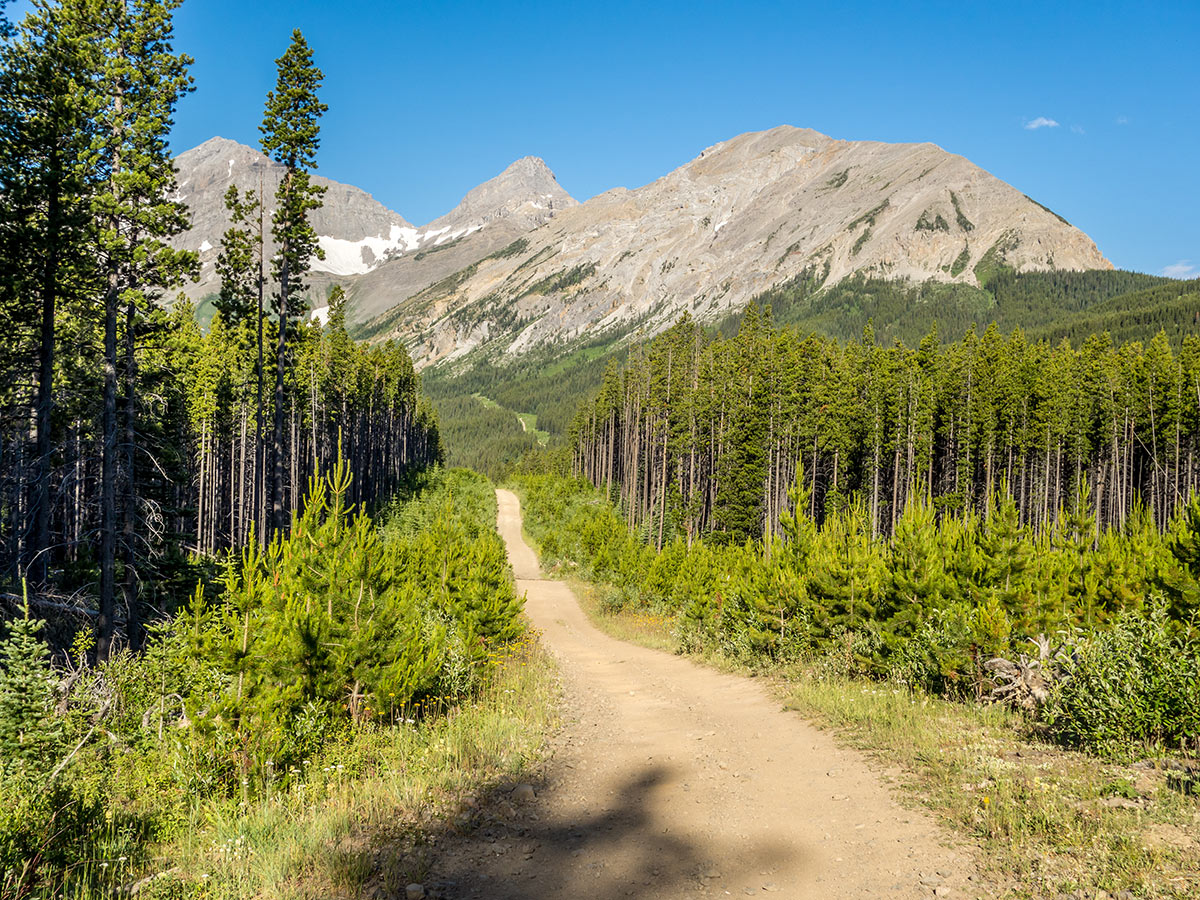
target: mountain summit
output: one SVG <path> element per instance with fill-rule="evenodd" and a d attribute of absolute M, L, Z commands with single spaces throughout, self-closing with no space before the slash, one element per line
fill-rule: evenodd
<path fill-rule="evenodd" d="M 511 163 L 502 173 L 472 189 L 455 208 L 445 215 L 429 223 L 426 227 L 430 230 L 445 227 L 452 229 L 486 224 L 502 218 L 510 218 L 520 229 L 529 230 L 545 223 L 558 211 L 579 204 L 560 187 L 553 173 L 541 158 L 528 156 Z"/>
<path fill-rule="evenodd" d="M 200 283 L 191 286 L 184 292 L 196 299 L 217 291 L 215 264 L 222 234 L 230 225 L 223 197 L 231 184 L 243 191 L 260 191 L 266 202 L 268 232 L 276 192 L 285 168 L 255 149 L 221 137 L 215 137 L 176 157 L 178 197 L 190 207 L 192 228 L 175 239 L 175 246 L 200 251 L 202 268 Z M 327 257 L 325 261 L 314 261 L 314 271 L 339 275 L 359 274 L 368 271 L 399 243 L 406 232 L 416 233 L 409 222 L 360 189 L 314 175 L 313 182 L 325 187 L 324 206 L 312 214 L 312 222 Z"/>
<path fill-rule="evenodd" d="M 318 306 L 331 284 L 351 285 L 389 261 L 398 262 L 466 243 L 467 258 L 476 250 L 481 257 L 548 221 L 558 211 L 578 204 L 558 184 L 555 176 L 540 158 L 526 157 L 511 164 L 501 174 L 471 190 L 453 210 L 419 229 L 359 188 L 314 175 L 312 181 L 326 188 L 322 206 L 310 216 L 326 259 L 312 261 L 312 301 Z M 185 294 L 197 300 L 217 292 L 215 265 L 221 238 L 229 223 L 223 197 L 230 185 L 262 192 L 266 199 L 267 229 L 276 191 L 285 169 L 255 149 L 219 136 L 177 156 L 178 198 L 189 205 L 193 227 L 175 239 L 175 246 L 199 251 L 202 265 L 200 282 L 186 287 Z M 441 255 L 438 266 L 417 266 L 416 283 L 423 288 L 426 272 L 465 265 L 461 250 Z M 409 265 L 394 270 L 384 283 L 392 286 Z"/>

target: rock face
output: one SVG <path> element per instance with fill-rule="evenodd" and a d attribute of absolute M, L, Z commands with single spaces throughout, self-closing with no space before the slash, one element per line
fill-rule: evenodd
<path fill-rule="evenodd" d="M 556 212 L 579 204 L 559 186 L 554 175 L 541 158 L 529 156 L 515 161 L 499 175 L 471 190 L 452 211 L 428 224 L 425 229 L 432 230 L 447 228 L 451 231 L 479 226 L 499 221 L 506 221 L 524 233 L 549 221 Z"/>
<path fill-rule="evenodd" d="M 966 160 L 932 145 L 837 141 L 811 130 L 782 127 L 721 142 L 661 179 L 633 191 L 621 187 L 561 211 L 518 243 L 432 279 L 383 285 L 389 262 L 355 286 L 351 299 L 365 312 L 392 307 L 368 326 L 367 334 L 405 339 L 420 364 L 456 358 L 486 343 L 507 353 L 603 334 L 657 333 L 687 311 L 701 320 L 717 320 L 763 291 L 802 275 L 830 285 L 854 273 L 893 279 L 977 282 L 976 269 L 999 264 L 1019 270 L 1112 268 L 1092 241 L 1057 215 Z"/>
<path fill-rule="evenodd" d="M 266 229 L 270 230 L 270 214 L 275 207 L 274 194 L 283 176 L 284 168 L 256 150 L 218 136 L 176 158 L 178 198 L 187 203 L 192 213 L 192 228 L 174 240 L 176 247 L 200 251 L 201 282 L 188 286 L 184 292 L 195 299 L 218 290 L 214 266 L 223 233 L 230 226 L 223 198 L 230 184 L 236 184 L 240 190 L 259 190 L 266 199 Z M 325 187 L 324 206 L 313 214 L 312 221 L 327 259 L 314 261 L 314 272 L 337 276 L 367 272 L 380 262 L 388 252 L 403 244 L 405 236 L 417 232 L 401 215 L 389 210 L 364 191 L 315 175 L 314 182 Z M 327 281 L 317 276 L 316 282 Z"/>
<path fill-rule="evenodd" d="M 507 246 L 527 233 L 548 222 L 561 211 L 580 205 L 559 186 L 555 177 L 542 159 L 526 157 L 513 163 L 499 175 L 471 190 L 454 209 L 423 227 L 412 252 L 396 254 L 385 264 L 356 280 L 349 288 L 348 318 L 352 322 L 363 322 L 388 310 L 397 304 Z"/>
<path fill-rule="evenodd" d="M 386 260 L 405 261 L 366 292 L 364 302 L 350 306 L 357 318 L 380 311 L 371 305 L 372 296 L 400 299 L 513 241 L 516 237 L 547 222 L 558 211 L 578 204 L 561 188 L 543 161 L 531 156 L 514 162 L 502 174 L 472 190 L 453 211 L 419 229 L 360 189 L 314 175 L 314 182 L 326 188 L 322 207 L 311 215 L 325 259 L 313 259 L 310 279 L 315 304 L 335 282 L 353 289 L 359 278 L 377 270 Z M 187 286 L 184 293 L 196 300 L 219 289 L 214 269 L 221 238 L 229 223 L 223 197 L 231 184 L 261 192 L 266 200 L 268 232 L 275 193 L 285 169 L 256 150 L 218 136 L 178 156 L 178 197 L 190 206 L 193 228 L 174 239 L 175 246 L 200 251 L 202 271 L 199 283 Z"/>

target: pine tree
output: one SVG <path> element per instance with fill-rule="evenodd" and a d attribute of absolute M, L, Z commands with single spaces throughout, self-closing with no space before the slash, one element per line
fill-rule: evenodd
<path fill-rule="evenodd" d="M 1164 593 L 1169 603 L 1169 610 L 1173 619 L 1191 624 L 1193 628 L 1200 628 L 1200 493 L 1193 496 L 1173 522 L 1167 540 L 1167 546 L 1175 564 L 1169 567 L 1156 579 L 1157 585 Z"/>
<path fill-rule="evenodd" d="M 40 4 L 25 20 L 0 57 L 0 182 L 4 187 L 0 204 L 4 293 L 0 297 L 0 306 L 7 306 L 7 315 L 0 315 L 4 333 L 21 346 L 23 326 L 36 333 L 37 383 L 34 411 L 35 450 L 24 568 L 33 584 L 46 582 L 50 552 L 52 425 L 57 320 L 63 307 L 79 303 L 81 282 L 88 277 L 92 254 L 87 239 L 87 153 L 92 137 L 93 99 L 87 90 L 88 28 L 82 4 L 68 1 L 58 5 Z"/>
<path fill-rule="evenodd" d="M 731 361 L 738 373 L 728 414 L 729 423 L 725 449 L 720 468 L 720 488 L 717 498 L 717 521 L 733 543 L 763 537 L 763 487 L 766 475 L 766 447 L 769 386 L 762 367 L 770 326 L 769 313 L 766 319 L 755 304 L 751 304 L 747 309 L 739 331 Z"/>
<path fill-rule="evenodd" d="M 890 547 L 889 584 L 886 603 L 879 611 L 882 618 L 887 618 L 890 632 L 895 636 L 908 637 L 923 623 L 939 612 L 946 606 L 953 589 L 947 575 L 947 561 L 932 508 L 921 498 L 914 498 L 907 506 L 897 525 Z"/>
<path fill-rule="evenodd" d="M 309 172 L 316 167 L 316 154 L 319 147 L 319 118 L 328 109 L 316 96 L 324 76 L 313 62 L 313 53 L 298 28 L 286 53 L 277 60 L 278 79 L 275 89 L 268 93 L 263 123 L 261 144 L 264 152 L 286 168 L 276 193 L 277 208 L 272 218 L 274 240 L 279 249 L 273 267 L 278 289 L 274 297 L 278 326 L 274 420 L 272 438 L 271 529 L 284 529 L 288 516 L 283 494 L 285 393 L 288 365 L 289 323 L 297 314 L 292 298 L 304 290 L 303 279 L 312 257 L 323 258 L 315 231 L 308 220 L 308 213 L 320 207 L 324 189 L 312 183 Z"/>
<path fill-rule="evenodd" d="M 27 604 L 22 618 L 8 624 L 8 636 L 0 645 L 0 773 L 22 768 L 44 773 L 59 750 L 63 734 L 61 725 L 54 717 L 54 684 L 48 646 L 37 635 L 46 623 L 30 618 Z"/>
<path fill-rule="evenodd" d="M 1030 565 L 1033 547 L 1020 523 L 1016 504 L 1005 482 L 991 505 L 991 511 L 984 522 L 977 541 L 982 557 L 981 588 L 999 597 L 1007 609 L 1012 610 L 1015 597 L 1019 595 L 1025 575 Z"/>
<path fill-rule="evenodd" d="M 252 320 L 255 310 L 259 266 L 262 249 L 255 236 L 251 226 L 259 213 L 259 198 L 254 190 L 248 190 L 243 198 L 236 185 L 230 185 L 225 195 L 225 205 L 230 214 L 230 227 L 225 231 L 216 263 L 216 272 L 221 281 L 215 307 L 230 325 L 235 327 Z"/>
<path fill-rule="evenodd" d="M 104 299 L 104 366 L 101 494 L 100 611 L 96 652 L 101 659 L 109 654 L 114 633 L 118 508 L 122 513 L 124 588 L 131 641 L 139 641 L 136 542 L 139 530 L 136 488 L 138 389 L 137 339 L 145 311 L 162 289 L 171 287 L 197 267 L 196 253 L 171 249 L 162 240 L 188 228 L 186 207 L 174 200 L 175 170 L 167 142 L 175 106 L 181 94 L 191 89 L 190 57 L 172 52 L 173 14 L 183 0 L 102 0 L 96 12 L 96 82 L 94 88 L 103 99 L 95 152 L 105 175 L 105 186 L 92 200 L 105 274 Z M 122 380 L 125 388 L 123 434 L 118 434 L 117 388 Z M 124 305 L 124 359 L 118 353 L 119 316 Z"/>

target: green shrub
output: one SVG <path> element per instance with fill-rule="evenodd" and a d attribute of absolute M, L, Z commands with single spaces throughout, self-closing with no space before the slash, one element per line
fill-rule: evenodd
<path fill-rule="evenodd" d="M 1160 605 L 1144 616 L 1132 612 L 1118 620 L 1111 629 L 1094 633 L 1078 643 L 1071 658 L 1063 666 L 1062 679 L 1043 715 L 1050 733 L 1062 743 L 1107 756 L 1126 757 L 1150 749 L 1200 747 L 1200 646 L 1173 625 Z"/>
<path fill-rule="evenodd" d="M 187 702 L 187 715 L 217 757 L 218 782 L 290 771 L 312 757 L 339 721 L 405 718 L 436 711 L 473 690 L 490 664 L 492 649 L 519 636 L 521 604 L 508 573 L 504 547 L 488 522 L 495 519 L 494 499 L 485 501 L 487 479 L 456 470 L 438 477 L 420 499 L 398 507 L 381 530 L 363 513 L 354 514 L 344 505 L 349 479 L 342 467 L 324 481 L 313 480 L 304 513 L 297 517 L 289 534 L 265 548 L 251 546 L 229 565 L 223 598 L 210 604 L 198 595 L 181 631 L 188 636 L 191 658 L 208 660 L 222 676 L 215 694 L 192 695 Z"/>

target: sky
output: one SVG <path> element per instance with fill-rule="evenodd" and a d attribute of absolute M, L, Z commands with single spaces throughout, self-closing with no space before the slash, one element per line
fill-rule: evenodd
<path fill-rule="evenodd" d="M 176 14 L 177 47 L 194 57 L 195 91 L 179 104 L 172 148 L 179 153 L 217 134 L 257 146 L 264 99 L 293 28 L 301 28 L 325 74 L 320 173 L 357 186 L 419 226 L 452 208 L 468 190 L 526 154 L 543 157 L 566 190 L 581 201 L 616 186 L 637 187 L 692 159 L 706 147 L 741 133 L 790 123 L 842 139 L 934 143 L 979 165 L 1080 226 L 1118 267 L 1183 277 L 1200 275 L 1200 0 L 1168 2 L 994 2 L 702 2 L 395 2 L 391 0 L 187 0 Z"/>

